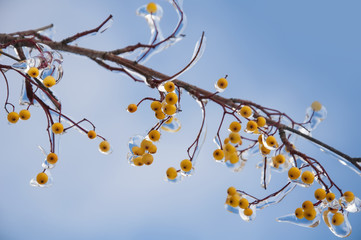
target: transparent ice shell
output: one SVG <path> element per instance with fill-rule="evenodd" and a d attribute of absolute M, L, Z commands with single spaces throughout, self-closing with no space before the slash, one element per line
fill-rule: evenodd
<path fill-rule="evenodd" d="M 36 180 L 37 175 L 33 178 L 30 180 L 30 185 L 34 187 L 42 187 L 40 188 L 47 187 L 51 187 L 53 184 L 53 178 L 49 169 L 46 169 L 45 171 L 46 175 L 47 173 L 48 179 L 47 183 L 43 184 L 39 184 Z"/>
<path fill-rule="evenodd" d="M 163 130 L 167 132 L 172 132 L 170 133 L 178 132 L 181 128 L 181 124 L 179 120 L 180 119 L 178 119 L 174 117 L 173 118 L 172 122 L 167 124 L 168 123 L 164 123 L 161 128 Z"/>
<path fill-rule="evenodd" d="M 305 218 L 300 219 L 296 217 L 294 213 L 289 214 L 278 218 L 276 219 L 278 222 L 282 222 L 291 223 L 299 226 L 313 228 L 319 225 L 321 217 L 321 209 L 316 207 L 315 206 L 316 213 L 316 217 L 312 220 L 308 220 Z"/>
<path fill-rule="evenodd" d="M 344 218 L 344 220 L 341 224 L 337 226 L 332 224 L 332 218 L 334 214 L 331 211 L 327 210 L 323 212 L 323 219 L 325 223 L 331 231 L 332 233 L 338 237 L 343 238 L 347 237 L 351 234 L 352 230 L 351 224 L 350 223 L 348 219 L 348 212 L 346 211 L 345 210 L 342 214 Z"/>

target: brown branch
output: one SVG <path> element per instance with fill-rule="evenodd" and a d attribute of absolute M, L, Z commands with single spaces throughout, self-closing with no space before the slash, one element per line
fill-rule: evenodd
<path fill-rule="evenodd" d="M 26 41 L 17 37 L 14 37 L 9 34 L 0 34 L 0 43 L 2 44 L 9 45 L 15 43 L 20 47 L 26 46 L 30 47 L 34 47 L 34 43 L 42 43 L 48 45 L 51 49 L 67 52 L 84 56 L 94 59 L 108 61 L 124 67 L 125 69 L 129 69 L 142 75 L 148 79 L 151 87 L 157 87 L 157 83 L 151 79 L 170 79 L 167 75 L 159 72 L 130 60 L 116 55 L 111 52 L 101 51 L 64 44 L 63 42 L 58 42 L 46 40 L 39 40 L 33 39 Z M 183 89 L 192 95 L 200 99 L 205 96 L 209 97 L 208 99 L 212 101 L 234 109 L 238 109 L 240 105 L 249 105 L 258 108 L 267 113 L 268 108 L 265 108 L 260 105 L 247 100 L 228 98 L 213 94 L 213 93 L 177 79 L 173 80 L 174 84 Z M 304 134 L 299 131 L 282 124 L 278 121 L 275 121 L 268 117 L 266 119 L 268 126 L 274 126 L 281 131 L 284 130 L 290 131 L 311 141 L 314 142 L 340 156 L 354 165 L 358 169 L 361 171 L 361 166 L 356 163 L 361 162 L 361 158 L 353 158 L 337 150 L 318 140 Z M 279 115 L 289 118 L 287 115 L 283 113 Z M 260 116 L 255 112 L 254 117 Z"/>
<path fill-rule="evenodd" d="M 67 44 L 74 41 L 79 38 L 92 33 L 97 32 L 101 29 L 100 28 L 104 26 L 108 21 L 112 19 L 112 15 L 108 15 L 110 16 L 102 23 L 97 27 L 93 29 L 79 33 L 76 34 L 61 41 L 63 44 Z"/>

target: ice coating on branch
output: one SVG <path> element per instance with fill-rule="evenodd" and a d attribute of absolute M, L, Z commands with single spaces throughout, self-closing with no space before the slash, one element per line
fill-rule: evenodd
<path fill-rule="evenodd" d="M 196 160 L 203 145 L 205 141 L 207 132 L 207 127 L 205 115 L 205 109 L 204 109 L 206 104 L 201 100 L 197 100 L 196 98 L 196 101 L 199 105 L 201 108 L 202 120 L 202 124 L 199 135 L 197 136 L 198 140 L 193 146 L 191 150 L 191 151 L 195 151 L 193 153 L 192 163 L 194 167 L 194 164 L 195 166 Z"/>
<path fill-rule="evenodd" d="M 178 15 L 178 22 L 173 32 L 170 37 L 164 38 L 161 30 L 160 23 L 161 18 L 163 14 L 163 10 L 161 6 L 157 4 L 157 11 L 152 14 L 147 11 L 147 5 L 144 5 L 137 9 L 136 13 L 140 16 L 144 17 L 146 20 L 150 29 L 151 34 L 149 42 L 149 46 L 150 45 L 156 46 L 152 48 L 144 48 L 139 54 L 137 58 L 137 62 L 141 63 L 145 63 L 151 56 L 162 51 L 167 48 L 179 41 L 184 37 L 183 32 L 185 28 L 186 24 L 186 17 L 183 11 L 183 0 L 168 0 L 169 3 L 173 5 Z"/>
<path fill-rule="evenodd" d="M 261 180 L 260 184 L 262 188 L 267 189 L 267 185 L 270 183 L 271 179 L 271 163 L 267 157 L 265 157 L 263 161 L 262 171 L 261 176 Z"/>
<path fill-rule="evenodd" d="M 189 64 L 179 72 L 171 77 L 172 78 L 167 79 L 167 81 L 171 81 L 178 78 L 181 75 L 192 68 L 201 58 L 202 57 L 206 47 L 206 38 L 203 33 L 200 39 L 201 40 L 198 40 L 195 46 L 192 57 Z"/>
<path fill-rule="evenodd" d="M 290 193 L 296 186 L 296 184 L 290 183 L 287 185 L 286 185 L 284 189 L 283 189 L 275 195 L 257 203 L 256 206 L 257 209 L 263 209 L 270 206 L 278 203 L 282 201 L 286 195 Z"/>
<path fill-rule="evenodd" d="M 47 45 L 38 43 L 34 49 L 26 48 L 24 52 L 27 57 L 27 59 L 23 61 L 17 62 L 12 65 L 13 68 L 23 72 L 26 74 L 31 67 L 36 67 L 39 71 L 39 76 L 33 80 L 41 85 L 40 82 L 48 76 L 53 76 L 55 80 L 56 84 L 62 79 L 63 75 L 63 70 L 62 65 L 63 59 L 62 55 L 58 52 L 53 50 Z M 39 90 L 34 92 L 42 101 L 52 108 L 59 109 L 54 104 L 52 100 L 57 100 L 51 93 L 44 91 Z M 19 100 L 21 105 L 30 105 L 30 100 L 27 94 L 26 87 L 27 85 L 24 79 L 22 86 L 21 95 Z M 35 105 L 39 105 L 35 101 Z"/>
<path fill-rule="evenodd" d="M 346 211 L 353 213 L 360 212 L 361 210 L 361 200 L 357 197 L 355 196 L 353 201 L 350 202 L 346 201 L 344 197 L 342 197 L 340 198 L 341 204 Z"/>

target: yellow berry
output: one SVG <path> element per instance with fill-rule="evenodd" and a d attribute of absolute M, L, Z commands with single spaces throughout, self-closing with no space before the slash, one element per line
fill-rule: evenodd
<path fill-rule="evenodd" d="M 24 109 L 19 112 L 19 116 L 21 120 L 28 120 L 31 116 L 30 111 L 25 109 Z"/>
<path fill-rule="evenodd" d="M 38 68 L 34 67 L 31 67 L 28 71 L 28 75 L 29 75 L 34 78 L 35 78 L 39 75 L 39 71 Z"/>
<path fill-rule="evenodd" d="M 62 124 L 60 123 L 54 123 L 52 126 L 52 132 L 55 134 L 61 134 L 63 132 L 64 128 Z"/>
<path fill-rule="evenodd" d="M 224 140 L 224 144 L 228 144 L 230 140 L 229 138 L 225 138 Z"/>
<path fill-rule="evenodd" d="M 238 207 L 239 205 L 240 199 L 241 199 L 240 195 L 236 194 L 235 194 L 231 196 L 229 200 L 229 205 L 233 207 Z"/>
<path fill-rule="evenodd" d="M 307 220 L 311 221 L 316 217 L 317 213 L 315 209 L 313 208 L 308 209 L 304 210 L 304 216 Z"/>
<path fill-rule="evenodd" d="M 238 122 L 235 121 L 231 123 L 229 127 L 229 130 L 233 132 L 239 132 L 241 129 L 241 124 Z"/>
<path fill-rule="evenodd" d="M 279 162 L 278 164 L 275 160 L 275 158 L 272 158 L 273 167 L 277 169 L 279 168 Z"/>
<path fill-rule="evenodd" d="M 314 208 L 314 206 L 312 202 L 308 200 L 306 201 L 304 201 L 302 205 L 302 208 L 305 210 L 309 209 Z"/>
<path fill-rule="evenodd" d="M 310 171 L 306 171 L 302 173 L 301 179 L 304 183 L 308 184 L 312 184 L 314 181 L 314 174 Z"/>
<path fill-rule="evenodd" d="M 346 191 L 343 195 L 346 201 L 348 202 L 352 202 L 353 201 L 355 197 L 353 193 L 354 192 L 348 191 Z"/>
<path fill-rule="evenodd" d="M 261 144 L 263 144 L 262 138 L 262 134 L 260 135 L 259 135 L 258 139 L 258 143 Z"/>
<path fill-rule="evenodd" d="M 15 112 L 10 112 L 9 114 L 8 112 L 7 118 L 9 122 L 14 124 L 15 123 L 19 120 L 19 114 Z"/>
<path fill-rule="evenodd" d="M 261 145 L 260 149 L 263 155 L 268 155 L 271 151 L 271 150 L 267 148 L 263 145 Z"/>
<path fill-rule="evenodd" d="M 103 141 L 99 144 L 99 148 L 101 152 L 105 152 L 104 153 L 109 151 L 110 149 L 110 145 L 108 141 Z"/>
<path fill-rule="evenodd" d="M 138 166 L 142 166 L 144 164 L 142 160 L 142 156 L 139 156 L 133 159 L 133 161 L 134 165 Z"/>
<path fill-rule="evenodd" d="M 239 206 L 241 209 L 245 209 L 249 207 L 249 202 L 246 198 L 242 198 L 239 202 Z"/>
<path fill-rule="evenodd" d="M 141 148 L 145 150 L 149 150 L 150 146 L 151 148 L 152 142 L 146 139 L 143 139 L 140 145 Z"/>
<path fill-rule="evenodd" d="M 250 216 L 253 214 L 253 210 L 250 208 L 245 208 L 247 209 L 244 209 L 243 213 L 245 214 L 243 215 Z"/>
<path fill-rule="evenodd" d="M 53 164 L 54 164 L 58 161 L 58 157 L 57 154 L 53 153 L 49 153 L 47 156 L 47 159 L 46 159 L 48 163 Z"/>
<path fill-rule="evenodd" d="M 228 158 L 228 160 L 229 160 L 231 164 L 235 164 L 235 163 L 239 162 L 239 158 L 237 153 L 235 151 L 233 154 L 232 152 Z"/>
<path fill-rule="evenodd" d="M 237 144 L 241 139 L 241 137 L 239 133 L 237 132 L 231 132 L 229 135 L 230 142 L 234 144 Z"/>
<path fill-rule="evenodd" d="M 156 112 L 161 110 L 162 106 L 161 102 L 157 101 L 153 101 L 151 104 L 151 109 Z"/>
<path fill-rule="evenodd" d="M 252 109 L 248 106 L 243 106 L 240 111 L 239 113 L 240 113 L 242 117 L 247 118 L 251 116 L 252 114 Z"/>
<path fill-rule="evenodd" d="M 248 122 L 246 128 L 247 130 L 252 132 L 256 130 L 258 126 L 256 122 L 251 120 L 251 121 Z"/>
<path fill-rule="evenodd" d="M 176 93 L 172 92 L 171 92 L 167 94 L 165 98 L 165 100 L 167 103 L 172 105 L 177 103 L 178 101 L 178 97 Z"/>
<path fill-rule="evenodd" d="M 160 111 L 155 112 L 155 117 L 160 120 L 164 119 L 166 117 L 164 113 L 160 110 Z"/>
<path fill-rule="evenodd" d="M 329 202 L 333 201 L 335 198 L 335 194 L 331 192 L 330 192 L 326 194 L 326 200 Z"/>
<path fill-rule="evenodd" d="M 133 154 L 136 155 L 140 156 L 144 154 L 145 153 L 145 149 L 141 147 L 135 146 L 133 146 L 132 149 Z"/>
<path fill-rule="evenodd" d="M 129 104 L 127 108 L 127 111 L 131 113 L 133 113 L 137 111 L 137 105 L 135 104 Z"/>
<path fill-rule="evenodd" d="M 146 165 L 150 165 L 152 164 L 154 159 L 152 155 L 148 153 L 147 153 L 143 155 L 142 158 L 142 162 Z"/>
<path fill-rule="evenodd" d="M 273 136 L 268 136 L 266 139 L 266 141 L 267 145 L 273 147 L 277 145 L 277 142 L 275 137 Z"/>
<path fill-rule="evenodd" d="M 304 212 L 303 208 L 297 208 L 295 211 L 295 216 L 299 219 L 305 218 L 304 217 Z"/>
<path fill-rule="evenodd" d="M 300 169 L 296 167 L 293 167 L 289 169 L 288 174 L 289 178 L 292 180 L 294 180 L 300 177 L 301 173 Z"/>
<path fill-rule="evenodd" d="M 39 184 L 41 184 L 42 185 L 47 183 L 48 181 L 48 176 L 47 174 L 42 172 L 43 173 L 40 173 L 37 175 L 36 180 L 38 183 Z"/>
<path fill-rule="evenodd" d="M 333 215 L 332 220 L 331 220 L 333 225 L 337 226 L 341 225 L 344 221 L 344 217 L 342 213 L 338 212 Z"/>
<path fill-rule="evenodd" d="M 168 179 L 173 180 L 177 177 L 177 170 L 173 167 L 171 167 L 167 169 L 166 174 Z"/>
<path fill-rule="evenodd" d="M 227 194 L 231 196 L 235 195 L 236 193 L 237 195 L 237 191 L 235 187 L 232 186 L 227 189 Z"/>
<path fill-rule="evenodd" d="M 224 145 L 223 148 L 226 153 L 232 153 L 236 152 L 236 148 L 232 145 L 229 143 L 228 143 Z"/>
<path fill-rule="evenodd" d="M 173 82 L 170 81 L 164 84 L 164 88 L 167 92 L 171 92 L 175 90 L 175 86 Z"/>
<path fill-rule="evenodd" d="M 224 153 L 221 149 L 217 149 L 213 152 L 213 156 L 215 160 L 222 160 L 224 157 Z"/>
<path fill-rule="evenodd" d="M 316 101 L 314 101 L 311 105 L 312 110 L 316 111 L 320 111 L 322 108 L 322 104 L 320 102 Z"/>
<path fill-rule="evenodd" d="M 158 141 L 160 138 L 160 132 L 157 130 L 154 130 L 150 131 L 148 135 L 149 139 L 153 141 L 154 142 Z"/>
<path fill-rule="evenodd" d="M 43 81 L 44 86 L 48 87 L 49 88 L 55 85 L 56 83 L 55 78 L 51 76 L 47 76 Z"/>
<path fill-rule="evenodd" d="M 181 161 L 180 165 L 181 169 L 185 172 L 189 172 L 192 168 L 192 162 L 190 160 L 186 159 L 182 161 Z"/>
<path fill-rule="evenodd" d="M 326 195 L 326 191 L 324 189 L 320 188 L 316 190 L 315 191 L 314 195 L 317 200 L 321 200 L 325 199 Z"/>
<path fill-rule="evenodd" d="M 165 114 L 170 115 L 171 115 L 175 114 L 177 109 L 175 105 L 170 104 L 166 104 L 164 107 L 164 109 L 163 109 Z"/>
<path fill-rule="evenodd" d="M 257 119 L 257 123 L 259 127 L 262 127 L 266 125 L 266 119 L 263 117 L 258 117 Z"/>
<path fill-rule="evenodd" d="M 155 144 L 152 143 L 148 149 L 148 152 L 152 154 L 155 154 L 157 152 L 157 148 Z"/>
<path fill-rule="evenodd" d="M 220 78 L 217 82 L 217 84 L 218 88 L 223 89 L 225 89 L 228 85 L 228 81 L 224 78 Z"/>
<path fill-rule="evenodd" d="M 275 156 L 275 161 L 279 164 L 283 164 L 285 161 L 285 156 L 281 154 Z"/>
<path fill-rule="evenodd" d="M 156 12 L 157 10 L 157 5 L 153 2 L 149 3 L 146 7 L 146 10 L 150 13 L 152 14 Z"/>
<path fill-rule="evenodd" d="M 93 139 L 96 138 L 97 135 L 95 131 L 93 130 L 89 130 L 91 131 L 88 131 L 87 135 L 89 139 Z"/>

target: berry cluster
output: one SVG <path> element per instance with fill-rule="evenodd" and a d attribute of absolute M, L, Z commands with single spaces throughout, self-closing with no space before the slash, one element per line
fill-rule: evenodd
<path fill-rule="evenodd" d="M 0 70 L 4 78 L 7 88 L 7 96 L 4 107 L 7 112 L 7 118 L 9 123 L 13 124 L 17 123 L 19 119 L 24 120 L 30 119 L 31 115 L 29 110 L 31 106 L 40 106 L 44 112 L 46 117 L 48 126 L 47 129 L 50 145 L 49 152 L 40 147 L 45 156 L 42 166 L 44 170 L 37 174 L 30 182 L 31 186 L 47 187 L 52 185 L 52 181 L 50 169 L 54 168 L 58 160 L 56 145 L 58 136 L 63 134 L 69 129 L 74 127 L 86 134 L 91 139 L 98 137 L 103 140 L 99 145 L 99 150 L 103 153 L 107 154 L 111 152 L 109 143 L 103 137 L 96 134 L 94 125 L 89 120 L 85 119 L 79 122 L 75 122 L 67 116 L 63 114 L 60 102 L 50 89 L 60 81 L 63 75 L 63 70 L 62 65 L 63 59 L 60 53 L 51 49 L 47 46 L 43 44 L 34 44 L 31 39 L 24 39 L 33 45 L 33 50 L 28 54 L 30 57 L 22 61 L 18 61 L 11 65 L 1 65 Z M 27 105 L 27 109 L 22 109 L 19 113 L 15 112 L 15 106 L 9 102 L 9 84 L 5 72 L 8 69 L 13 70 L 24 78 L 22 96 L 20 100 L 20 105 Z M 87 121 L 93 129 L 88 131 L 80 124 Z M 5 55 L 15 59 L 12 55 L 7 54 Z M 69 126 L 64 127 L 64 123 Z M 12 111 L 7 110 L 11 107 Z"/>
<path fill-rule="evenodd" d="M 137 111 L 139 105 L 146 100 L 151 100 L 150 108 L 154 113 L 155 119 L 158 121 L 145 138 L 140 136 L 136 136 L 130 139 L 129 146 L 130 152 L 128 155 L 128 161 L 135 166 L 149 165 L 153 163 L 153 158 L 152 154 L 156 153 L 157 149 L 153 142 L 157 142 L 160 138 L 161 134 L 159 130 L 163 130 L 169 132 L 177 132 L 180 128 L 179 120 L 175 116 L 177 112 L 180 99 L 179 96 L 180 92 L 177 90 L 176 86 L 171 80 L 157 87 L 160 94 L 160 99 L 146 98 L 142 99 L 138 104 L 132 104 L 128 105 L 127 110 L 128 112 L 133 113 Z M 168 168 L 166 172 L 167 180 L 173 182 L 180 180 L 182 176 L 186 176 L 190 175 L 193 168 L 192 159 L 184 159 L 180 164 L 180 170 L 173 167 Z M 181 171 L 182 175 L 177 174 Z"/>

